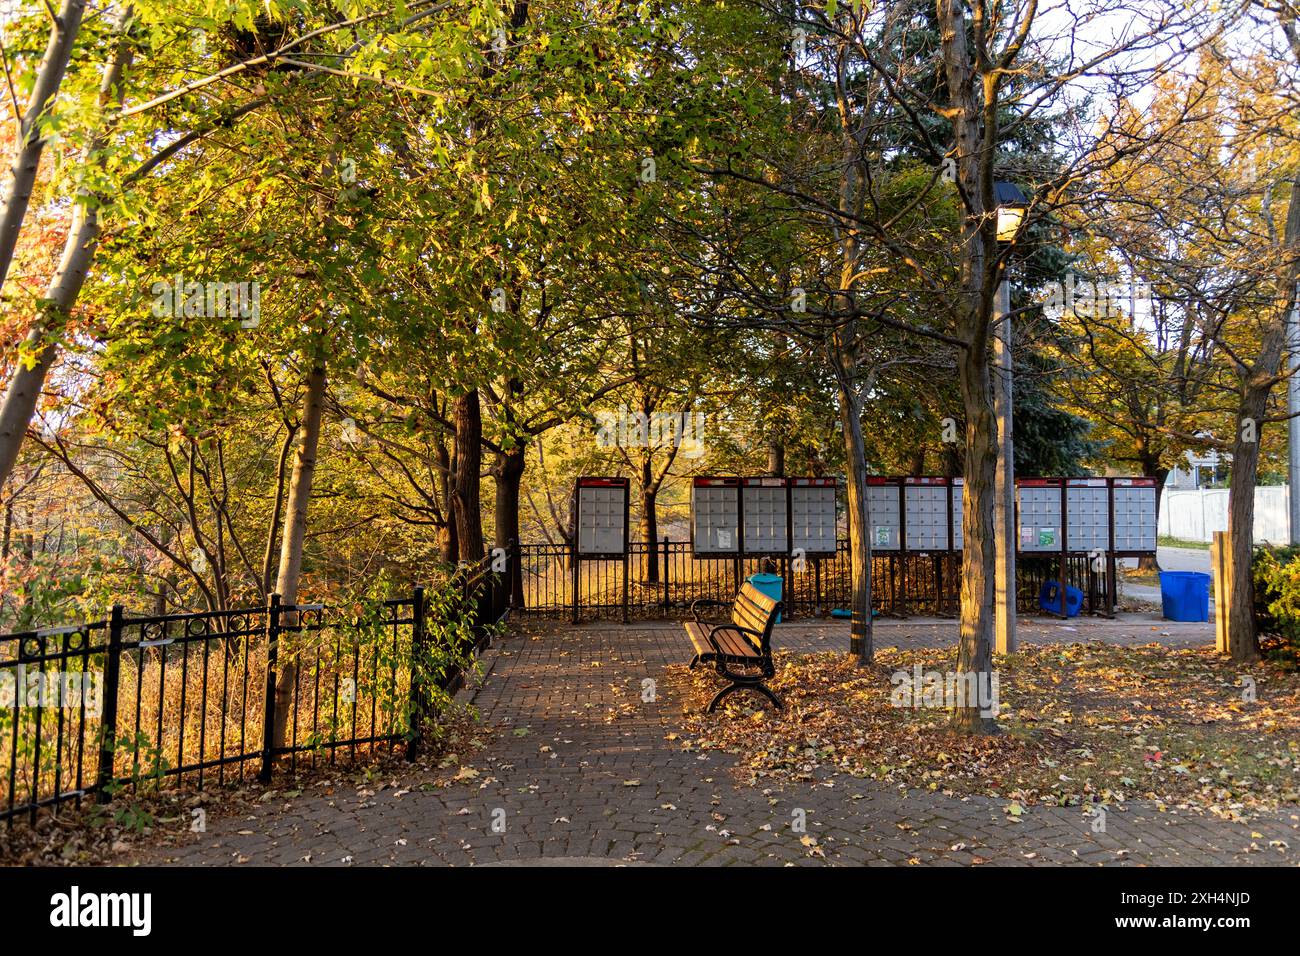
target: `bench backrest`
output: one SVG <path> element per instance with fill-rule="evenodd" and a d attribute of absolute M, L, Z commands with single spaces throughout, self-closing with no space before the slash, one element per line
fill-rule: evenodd
<path fill-rule="evenodd" d="M 769 653 L 771 632 L 779 606 L 779 602 L 763 593 L 748 580 L 743 585 L 735 600 L 732 611 L 732 623 L 762 635 L 760 651 L 765 655 Z"/>

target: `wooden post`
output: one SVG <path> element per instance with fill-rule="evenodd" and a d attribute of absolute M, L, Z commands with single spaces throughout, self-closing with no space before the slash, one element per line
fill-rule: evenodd
<path fill-rule="evenodd" d="M 1229 609 L 1231 604 L 1230 583 L 1230 576 L 1227 572 L 1227 562 L 1230 546 L 1228 532 L 1217 531 L 1212 534 L 1211 550 L 1211 573 L 1214 593 L 1215 635 L 1216 651 L 1225 654 L 1229 652 L 1228 625 Z"/>

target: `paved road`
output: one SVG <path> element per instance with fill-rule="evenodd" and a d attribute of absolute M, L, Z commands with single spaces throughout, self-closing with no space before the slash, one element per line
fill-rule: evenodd
<path fill-rule="evenodd" d="M 1157 553 L 1157 560 L 1163 570 L 1210 572 L 1210 555 L 1208 549 L 1175 548 L 1171 547 L 1159 547 Z"/>
<path fill-rule="evenodd" d="M 1201 549 L 1158 547 L 1157 560 L 1162 570 L 1179 571 L 1194 571 L 1210 573 L 1210 557 L 1208 549 Z M 1161 600 L 1160 590 L 1158 586 L 1121 581 L 1121 595 L 1136 599 L 1145 603 L 1159 605 Z M 1130 566 L 1136 566 L 1136 559 L 1129 559 Z"/>
<path fill-rule="evenodd" d="M 288 804 L 272 798 L 245 817 L 209 820 L 208 832 L 177 847 L 146 852 L 141 861 L 189 864 L 475 865 L 545 860 L 576 865 L 639 862 L 682 865 L 808 865 L 1295 864 L 1300 847 L 1297 816 L 1281 813 L 1244 825 L 1165 811 L 1137 802 L 1107 817 L 1106 833 L 1095 833 L 1079 808 L 1033 808 L 1015 823 L 1004 810 L 1005 801 L 908 791 L 846 776 L 758 789 L 733 780 L 727 754 L 684 752 L 675 738 L 682 706 L 667 689 L 644 702 L 644 680 L 662 678 L 665 665 L 685 660 L 680 624 L 613 626 L 600 624 L 506 637 L 488 654 L 488 673 L 475 702 L 498 738 L 473 765 L 479 774 L 466 783 L 422 789 L 419 775 L 400 776 L 375 794 L 334 783 L 337 793 L 312 784 Z M 1117 622 L 1025 622 L 1025 639 L 1205 642 L 1213 638 L 1207 625 L 1166 625 L 1146 615 Z M 791 624 L 777 628 L 777 646 L 803 652 L 848 644 L 844 624 Z M 881 622 L 880 643 L 907 646 L 952 641 L 953 621 Z M 1270 840 L 1284 841 L 1295 850 L 1270 848 Z M 791 827 L 806 816 L 806 833 Z"/>

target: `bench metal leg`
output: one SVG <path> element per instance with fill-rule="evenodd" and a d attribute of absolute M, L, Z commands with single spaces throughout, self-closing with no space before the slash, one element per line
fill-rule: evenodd
<path fill-rule="evenodd" d="M 712 700 L 707 709 L 707 713 L 713 713 L 724 698 L 735 692 L 746 689 L 753 689 L 765 696 L 779 710 L 783 710 L 783 704 L 770 689 L 761 683 L 755 682 L 753 683 L 732 683 L 718 692 Z"/>
<path fill-rule="evenodd" d="M 695 654 L 692 659 L 688 666 L 688 669 L 694 669 L 700 661 L 700 654 Z"/>

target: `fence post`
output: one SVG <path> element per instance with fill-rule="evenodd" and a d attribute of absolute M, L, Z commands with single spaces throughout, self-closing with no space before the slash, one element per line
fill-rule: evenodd
<path fill-rule="evenodd" d="M 580 609 L 579 592 L 580 584 L 579 559 L 577 551 L 575 533 L 574 540 L 570 545 L 571 552 L 570 557 L 571 570 L 572 602 L 573 606 L 572 615 L 572 624 L 576 625 L 579 623 Z"/>
<path fill-rule="evenodd" d="M 111 609 L 109 621 L 109 636 L 104 681 L 105 698 L 100 727 L 100 753 L 95 785 L 99 803 L 107 803 L 111 798 L 106 788 L 113 782 L 116 745 L 116 731 L 123 621 L 123 606 L 115 604 Z"/>
<path fill-rule="evenodd" d="M 663 558 L 661 570 L 661 574 L 663 582 L 663 607 L 666 609 L 671 606 L 670 599 L 670 584 L 669 580 L 670 554 L 670 548 L 669 539 L 666 534 L 663 538 Z"/>
<path fill-rule="evenodd" d="M 266 626 L 267 654 L 265 688 L 263 744 L 261 765 L 259 779 L 263 784 L 271 781 L 274 755 L 274 728 L 276 716 L 275 704 L 276 690 L 276 671 L 278 652 L 280 601 L 280 594 L 270 594 L 268 598 L 266 617 Z"/>
<path fill-rule="evenodd" d="M 460 585 L 460 592 L 472 623 L 469 629 L 469 646 L 476 646 L 484 625 L 484 604 L 481 591 L 474 587 L 474 564 L 465 563 L 465 579 Z M 490 589 L 491 586 L 491 565 L 489 562 L 484 579 Z M 478 564 L 482 565 L 482 558 Z"/>
<path fill-rule="evenodd" d="M 1107 596 L 1105 613 L 1108 618 L 1114 618 L 1116 604 L 1118 583 L 1116 558 L 1115 560 L 1113 548 L 1106 553 L 1106 592 Z"/>
<path fill-rule="evenodd" d="M 413 593 L 413 616 L 410 673 L 410 706 L 411 734 L 408 744 L 406 757 L 409 762 L 416 758 L 418 748 L 421 741 L 425 691 L 424 686 L 424 656 L 426 633 L 425 610 L 425 594 L 423 586 L 416 586 Z"/>
<path fill-rule="evenodd" d="M 466 561 L 462 561 L 458 563 L 458 573 L 461 577 L 459 585 L 460 591 L 460 606 L 463 614 L 469 615 L 470 623 L 469 643 L 471 647 L 477 642 L 479 623 L 475 607 L 471 602 L 470 580 L 472 576 L 471 566 Z M 458 653 L 465 650 L 462 642 L 457 645 Z"/>
<path fill-rule="evenodd" d="M 507 567 L 508 597 L 504 607 L 511 609 L 522 608 L 523 602 L 521 545 L 517 538 L 511 538 L 508 544 L 507 553 Z"/>
<path fill-rule="evenodd" d="M 813 558 L 814 570 L 814 589 L 815 593 L 814 604 L 814 616 L 820 616 L 822 608 L 821 569 L 821 557 Z"/>
<path fill-rule="evenodd" d="M 628 551 L 625 549 L 623 554 L 622 563 L 622 587 L 621 591 L 622 613 L 622 623 L 625 624 L 629 623 L 629 580 L 630 564 Z"/>

